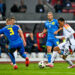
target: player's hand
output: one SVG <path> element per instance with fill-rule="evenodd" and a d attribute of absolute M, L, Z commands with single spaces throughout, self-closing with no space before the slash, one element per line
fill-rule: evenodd
<path fill-rule="evenodd" d="M 63 40 L 66 38 L 64 37 L 60 38 Z"/>
<path fill-rule="evenodd" d="M 54 34 L 58 34 L 58 31 L 55 31 Z"/>
<path fill-rule="evenodd" d="M 8 45 L 4 46 L 8 49 Z"/>
<path fill-rule="evenodd" d="M 26 46 L 26 42 L 23 42 L 24 46 Z"/>
<path fill-rule="evenodd" d="M 43 33 L 40 33 L 39 36 L 42 37 L 43 37 Z"/>

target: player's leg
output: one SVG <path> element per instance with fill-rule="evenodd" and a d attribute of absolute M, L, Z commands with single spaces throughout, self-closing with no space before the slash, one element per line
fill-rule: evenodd
<path fill-rule="evenodd" d="M 53 44 L 52 40 L 47 40 L 46 47 L 47 45 L 47 52 L 48 64 L 50 64 L 51 60 L 51 51 Z"/>
<path fill-rule="evenodd" d="M 51 61 L 51 51 L 52 47 L 51 46 L 47 46 L 47 51 L 48 63 L 52 62 Z"/>
<path fill-rule="evenodd" d="M 51 46 L 47 46 L 47 52 L 48 64 L 46 64 L 46 66 L 51 67 L 50 65 L 51 59 L 51 51 L 52 47 Z"/>
<path fill-rule="evenodd" d="M 75 68 L 75 66 L 71 60 L 66 57 L 68 56 L 64 55 L 63 54 L 63 58 L 70 66 L 67 68 Z"/>
<path fill-rule="evenodd" d="M 59 42 L 58 38 L 57 40 L 54 40 L 53 43 L 54 47 L 52 56 L 51 61 L 52 65 L 53 64 L 59 50 L 60 50 L 58 46 Z"/>
<path fill-rule="evenodd" d="M 15 57 L 16 59 L 17 57 L 17 50 L 13 53 Z"/>
<path fill-rule="evenodd" d="M 17 49 L 13 54 L 16 60 L 17 56 Z M 10 64 L 13 65 L 12 61 Z"/>
<path fill-rule="evenodd" d="M 28 58 L 26 53 L 25 52 L 24 46 L 22 45 L 21 44 L 21 48 L 18 49 L 19 52 L 22 57 L 26 59 L 26 63 L 25 61 L 26 66 L 29 66 L 29 58 Z"/>
<path fill-rule="evenodd" d="M 8 55 L 9 55 L 14 67 L 14 69 L 17 69 L 18 67 L 16 64 L 15 58 L 13 54 L 13 53 L 15 50 L 16 49 L 12 49 L 8 50 Z"/>
<path fill-rule="evenodd" d="M 51 64 L 53 64 L 57 56 L 59 49 L 60 51 L 59 47 L 54 47 L 52 56 L 51 60 Z"/>
<path fill-rule="evenodd" d="M 63 44 L 62 43 L 59 45 L 56 43 L 55 44 L 56 47 L 54 47 L 52 56 L 51 60 L 50 67 L 53 67 L 54 66 L 54 62 L 57 56 L 58 52 L 58 50 L 61 54 L 63 52 L 59 50 L 62 49 L 63 49 L 63 45 L 62 47 Z M 58 45 L 58 46 L 57 46 L 57 45 Z"/>

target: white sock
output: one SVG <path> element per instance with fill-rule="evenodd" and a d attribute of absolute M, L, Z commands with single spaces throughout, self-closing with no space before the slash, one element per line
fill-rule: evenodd
<path fill-rule="evenodd" d="M 65 60 L 71 67 L 73 64 L 73 62 L 69 59 L 65 59 Z"/>
<path fill-rule="evenodd" d="M 17 51 L 14 52 L 14 56 L 16 59 L 17 55 Z"/>
<path fill-rule="evenodd" d="M 15 66 L 17 64 L 12 64 Z"/>
<path fill-rule="evenodd" d="M 58 51 L 57 53 L 57 51 L 53 51 L 52 57 L 51 60 L 52 65 L 53 64 L 57 56 Z"/>

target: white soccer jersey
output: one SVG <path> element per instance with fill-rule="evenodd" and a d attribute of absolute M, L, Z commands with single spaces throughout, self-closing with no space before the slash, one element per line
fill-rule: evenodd
<path fill-rule="evenodd" d="M 74 52 L 75 47 L 75 43 L 74 36 L 73 37 L 74 30 L 67 24 L 65 24 L 63 28 L 63 36 L 56 36 L 56 38 L 62 39 L 60 38 L 65 37 L 66 38 L 66 41 L 62 43 L 61 42 L 58 46 L 60 49 L 61 51 L 63 48 L 65 56 L 67 52 L 68 53 L 69 51 L 69 46 L 71 46 L 71 47 Z M 67 42 L 67 38 L 69 38 L 70 42 L 68 40 Z M 72 44 L 70 44 L 70 43 L 71 43 Z M 68 50 L 68 51 L 67 51 L 67 50 Z"/>
<path fill-rule="evenodd" d="M 72 27 L 67 24 L 65 24 L 63 28 L 63 36 L 67 38 L 68 36 L 69 38 L 69 39 L 72 45 L 75 45 L 74 34 L 73 36 L 74 30 L 71 28 Z"/>

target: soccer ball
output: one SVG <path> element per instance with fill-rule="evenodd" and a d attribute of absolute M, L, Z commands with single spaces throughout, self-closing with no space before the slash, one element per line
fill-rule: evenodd
<path fill-rule="evenodd" d="M 45 62 L 44 61 L 40 61 L 38 64 L 39 68 L 44 68 L 45 66 Z"/>

